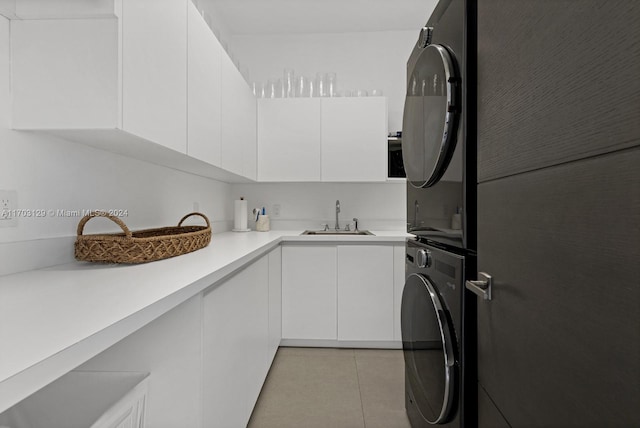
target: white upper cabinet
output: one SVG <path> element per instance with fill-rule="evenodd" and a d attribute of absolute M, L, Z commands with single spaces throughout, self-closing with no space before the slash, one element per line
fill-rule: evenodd
<path fill-rule="evenodd" d="M 188 8 L 188 137 L 187 153 L 191 156 L 202 160 L 213 165 L 221 166 L 221 58 L 223 54 L 222 47 L 194 5 L 189 1 Z"/>
<path fill-rule="evenodd" d="M 382 182 L 386 181 L 387 155 L 387 102 L 385 97 L 368 97 L 364 98 L 308 98 L 264 99 L 258 100 L 258 181 Z"/>
<path fill-rule="evenodd" d="M 183 153 L 186 153 L 186 141 L 187 73 L 186 69 L 187 51 L 187 0 L 122 0 L 122 98 L 123 129 L 133 134 Z"/>
<path fill-rule="evenodd" d="M 113 16 L 115 7 L 114 0 L 92 0 L 88 1 L 78 0 L 0 0 L 0 13 L 4 7 L 12 12 L 11 17 L 21 19 L 81 18 L 92 18 Z"/>
<path fill-rule="evenodd" d="M 118 64 L 119 48 L 119 22 L 116 18 L 96 20 L 59 20 L 11 21 L 13 117 L 13 128 L 18 129 L 110 129 L 122 127 L 121 103 L 121 69 Z"/>
<path fill-rule="evenodd" d="M 23 16 L 35 19 L 11 20 L 13 115 L 13 129 L 39 131 L 135 158 L 223 181 L 246 182 L 257 179 L 256 101 L 249 87 L 204 20 L 190 0 L 100 0 L 86 4 L 73 0 L 47 0 L 47 5 L 39 8 L 38 4 L 45 0 L 25 0 L 16 11 L 15 17 Z"/>
<path fill-rule="evenodd" d="M 120 8 L 116 7 L 114 18 L 12 20 L 12 56 L 13 128 L 18 129 L 76 131 L 88 138 L 86 131 L 97 131 L 101 138 L 109 139 L 108 133 L 115 131 L 113 140 L 122 141 L 122 132 L 182 153 L 186 153 L 187 51 L 187 0 L 122 0 Z"/>
<path fill-rule="evenodd" d="M 256 129 L 256 100 L 250 88 L 232 61 L 227 55 L 223 55 L 221 61 L 221 140 L 222 148 L 221 165 L 224 169 L 251 179 L 256 179 L 256 146 L 257 142 Z"/>
<path fill-rule="evenodd" d="M 258 99 L 258 181 L 320 181 L 321 175 L 320 157 L 321 129 L 320 115 L 321 107 L 320 98 L 290 98 L 286 99 Z"/>
<path fill-rule="evenodd" d="M 361 181 L 386 181 L 387 171 L 387 105 L 385 97 L 369 97 L 365 98 L 322 98 L 321 127 L 322 142 L 321 159 L 322 170 L 321 175 L 322 181 L 336 181 L 340 182 Z"/>

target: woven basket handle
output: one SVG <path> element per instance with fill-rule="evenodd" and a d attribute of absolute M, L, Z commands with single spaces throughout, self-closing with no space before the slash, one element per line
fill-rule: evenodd
<path fill-rule="evenodd" d="M 120 226 L 124 233 L 127 239 L 132 239 L 132 233 L 129 229 L 124 222 L 117 217 L 111 215 L 105 212 L 99 211 L 95 211 L 83 217 L 80 221 L 77 228 L 77 235 L 80 236 L 83 234 L 83 230 L 85 225 L 91 218 L 96 217 L 105 217 L 111 220 Z"/>
<path fill-rule="evenodd" d="M 207 225 L 208 228 L 210 228 L 210 224 L 209 220 L 204 214 L 197 212 L 193 212 L 186 215 L 179 221 L 178 226 L 181 226 L 184 221 L 185 220 L 189 217 L 195 215 L 202 217 L 205 221 Z"/>

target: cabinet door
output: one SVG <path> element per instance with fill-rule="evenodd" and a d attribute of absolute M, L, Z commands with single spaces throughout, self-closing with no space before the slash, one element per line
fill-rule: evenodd
<path fill-rule="evenodd" d="M 402 297 L 405 281 L 405 261 L 406 253 L 404 245 L 394 245 L 394 252 L 393 260 L 394 266 L 394 339 L 396 341 L 402 341 L 401 328 L 401 305 Z"/>
<path fill-rule="evenodd" d="M 246 353 L 242 352 L 246 344 L 243 335 L 245 323 L 242 298 L 242 276 L 236 275 L 203 296 L 203 369 L 202 373 L 203 391 L 203 426 L 218 427 L 243 427 L 244 414 L 248 404 L 246 393 L 247 384 L 246 369 Z"/>
<path fill-rule="evenodd" d="M 174 427 L 201 427 L 201 403 L 202 375 L 201 371 L 202 353 L 201 309 L 202 305 L 201 296 L 196 296 L 161 316 L 77 368 L 81 372 L 91 371 L 98 372 L 149 372 L 149 393 L 142 404 L 146 409 L 144 419 L 147 427 L 169 428 Z M 66 426 L 89 426 L 89 424 L 69 425 L 69 415 L 65 415 Z M 35 424 L 32 426 L 56 426 L 53 424 Z"/>
<path fill-rule="evenodd" d="M 11 20 L 11 86 L 13 106 L 12 125 L 14 129 L 111 129 L 120 127 L 120 105 L 118 71 L 118 21 L 114 19 L 88 20 Z"/>
<path fill-rule="evenodd" d="M 258 180 L 263 181 L 320 181 L 320 99 L 262 99 L 258 100 Z"/>
<path fill-rule="evenodd" d="M 16 11 L 16 7 L 15 0 L 0 0 L 0 15 L 2 15 L 6 17 L 12 17 L 15 15 Z"/>
<path fill-rule="evenodd" d="M 187 154 L 213 165 L 220 166 L 221 151 L 220 144 L 220 61 L 222 48 L 215 36 L 193 4 L 189 1 L 188 14 L 188 136 Z"/>
<path fill-rule="evenodd" d="M 269 264 L 269 341 L 268 362 L 271 363 L 280 344 L 282 336 L 282 251 L 280 246 L 270 252 L 268 256 Z"/>
<path fill-rule="evenodd" d="M 187 0 L 122 0 L 122 91 L 123 103 L 122 120 L 123 130 L 186 154 L 187 122 L 186 114 L 187 104 Z"/>
<path fill-rule="evenodd" d="M 240 124 L 236 133 L 241 137 L 242 151 L 242 175 L 252 180 L 257 180 L 257 101 L 251 90 L 240 74 L 238 74 L 242 79 L 242 87 L 239 93 L 239 101 L 241 105 Z"/>
<path fill-rule="evenodd" d="M 255 99 L 244 79 L 237 69 L 235 65 L 227 55 L 223 54 L 221 60 L 221 115 L 222 119 L 221 130 L 221 163 L 223 168 L 236 174 L 246 176 L 255 176 L 255 172 L 250 171 L 251 155 L 251 150 L 255 150 L 256 140 L 256 112 Z"/>
<path fill-rule="evenodd" d="M 269 366 L 268 351 L 268 257 L 263 257 L 205 295 L 203 301 L 203 404 L 203 427 L 235 427 L 246 426 L 268 371 Z"/>
<path fill-rule="evenodd" d="M 340 98 L 322 99 L 322 125 L 321 129 L 322 141 L 321 147 L 322 181 L 385 181 L 387 173 L 387 106 L 385 97 L 373 97 L 369 98 Z"/>
<path fill-rule="evenodd" d="M 282 247 L 282 334 L 285 339 L 326 339 L 333 340 L 337 339 L 337 313 L 336 300 L 337 296 L 336 281 L 337 268 L 336 263 L 337 251 L 335 246 L 294 246 Z"/>
<path fill-rule="evenodd" d="M 242 286 L 244 290 L 240 303 L 244 305 L 244 315 L 246 319 L 245 327 L 246 331 L 244 349 L 239 352 L 246 352 L 247 362 L 246 373 L 248 377 L 247 382 L 247 406 L 245 410 L 245 418 L 243 426 L 247 424 L 250 416 L 268 372 L 270 365 L 270 361 L 268 357 L 269 336 L 269 260 L 266 255 L 254 263 L 243 272 Z"/>
<path fill-rule="evenodd" d="M 385 246 L 355 245 L 353 246 L 338 246 L 338 340 L 379 340 L 390 341 L 394 339 L 394 286 L 393 263 L 394 251 L 393 246 Z"/>

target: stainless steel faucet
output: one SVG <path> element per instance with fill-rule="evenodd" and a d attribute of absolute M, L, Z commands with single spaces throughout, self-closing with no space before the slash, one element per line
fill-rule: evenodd
<path fill-rule="evenodd" d="M 339 223 L 340 204 L 340 200 L 336 200 L 336 214 L 335 229 L 336 231 L 340 230 Z"/>

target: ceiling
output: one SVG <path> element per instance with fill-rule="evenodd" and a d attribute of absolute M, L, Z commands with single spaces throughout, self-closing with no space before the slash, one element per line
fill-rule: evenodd
<path fill-rule="evenodd" d="M 417 30 L 425 24 L 438 0 L 197 0 L 210 10 L 215 10 L 218 15 L 216 20 L 223 22 L 231 35 L 287 34 L 360 32 L 410 30 Z"/>

